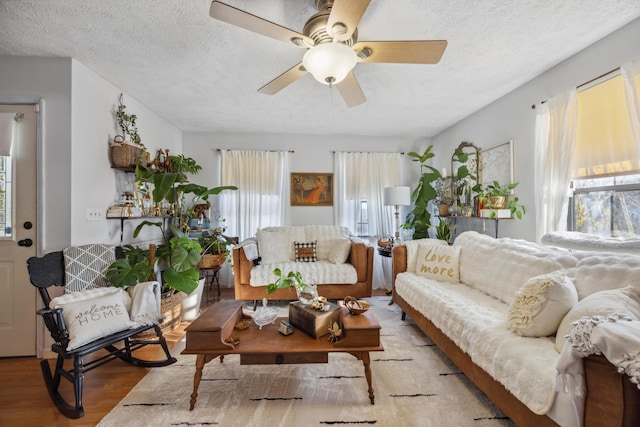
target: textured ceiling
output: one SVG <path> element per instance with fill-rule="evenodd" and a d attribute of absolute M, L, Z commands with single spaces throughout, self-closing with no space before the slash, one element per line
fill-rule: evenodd
<path fill-rule="evenodd" d="M 0 55 L 28 55 L 73 57 L 184 131 L 249 132 L 375 135 L 432 136 L 601 38 L 640 16 L 640 0 L 395 0 L 372 0 L 358 27 L 359 40 L 413 40 L 445 39 L 449 44 L 439 65 L 358 63 L 354 71 L 368 102 L 348 109 L 339 94 L 307 75 L 273 96 L 260 94 L 256 90 L 301 60 L 304 50 L 209 18 L 210 0 L 0 0 Z M 315 12 L 314 0 L 226 0 L 226 3 L 299 32 L 309 16 Z"/>

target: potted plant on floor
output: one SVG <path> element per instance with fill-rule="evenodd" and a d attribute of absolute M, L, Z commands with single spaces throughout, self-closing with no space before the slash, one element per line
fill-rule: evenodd
<path fill-rule="evenodd" d="M 436 155 L 432 152 L 433 144 L 425 149 L 424 154 L 419 154 L 415 152 L 410 152 L 406 155 L 412 157 L 412 161 L 420 163 L 421 176 L 416 187 L 412 192 L 411 199 L 414 206 L 413 210 L 407 216 L 402 228 L 414 230 L 413 238 L 418 239 L 428 237 L 431 216 L 428 208 L 429 202 L 436 198 L 437 193 L 432 183 L 441 177 L 440 172 L 435 168 L 424 163 L 431 159 Z"/>

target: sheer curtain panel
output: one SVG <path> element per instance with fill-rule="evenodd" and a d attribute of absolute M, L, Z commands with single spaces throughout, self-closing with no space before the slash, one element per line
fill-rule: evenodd
<path fill-rule="evenodd" d="M 620 67 L 622 77 L 623 77 L 625 97 L 631 125 L 632 132 L 636 147 L 636 151 L 640 154 L 640 60 L 627 63 Z"/>
<path fill-rule="evenodd" d="M 558 95 L 540 106 L 537 113 L 536 124 L 535 185 L 536 228 L 536 236 L 538 243 L 544 234 L 551 231 L 566 231 L 566 212 L 568 205 L 568 199 L 567 195 L 571 178 L 571 173 L 576 142 L 577 104 L 577 91 L 574 89 L 568 92 Z"/>
<path fill-rule="evenodd" d="M 335 198 L 337 202 L 334 208 L 335 221 L 336 225 L 347 226 L 355 235 L 360 217 L 361 202 L 366 199 L 367 209 L 368 235 L 369 241 L 374 244 L 378 237 L 394 235 L 395 231 L 393 227 L 394 219 L 392 207 L 384 205 L 383 196 L 383 188 L 403 185 L 402 164 L 403 155 L 399 153 L 349 152 L 335 152 Z M 390 281 L 383 269 L 383 265 L 377 254 L 374 263 L 373 288 L 390 288 Z"/>
<path fill-rule="evenodd" d="M 255 235 L 257 229 L 269 226 L 278 226 L 288 224 L 288 213 L 289 187 L 288 182 L 290 153 L 285 151 L 221 150 L 221 185 L 234 185 L 238 187 L 238 191 L 228 191 L 220 193 L 221 216 L 226 219 L 227 228 L 226 235 L 237 236 L 242 240 Z"/>

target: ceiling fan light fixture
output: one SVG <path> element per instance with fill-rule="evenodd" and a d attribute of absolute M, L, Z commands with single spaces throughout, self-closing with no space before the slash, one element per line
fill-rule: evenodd
<path fill-rule="evenodd" d="M 319 82 L 327 85 L 340 83 L 355 66 L 357 61 L 357 56 L 353 49 L 341 43 L 323 43 L 313 47 L 304 54 L 303 61 L 303 65 L 314 77 Z"/>

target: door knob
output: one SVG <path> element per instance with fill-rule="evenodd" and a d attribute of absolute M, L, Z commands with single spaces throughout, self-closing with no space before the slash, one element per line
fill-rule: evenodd
<path fill-rule="evenodd" d="M 28 247 L 32 246 L 33 242 L 32 239 L 27 238 L 27 239 L 20 240 L 18 241 L 18 245 L 24 247 Z"/>

